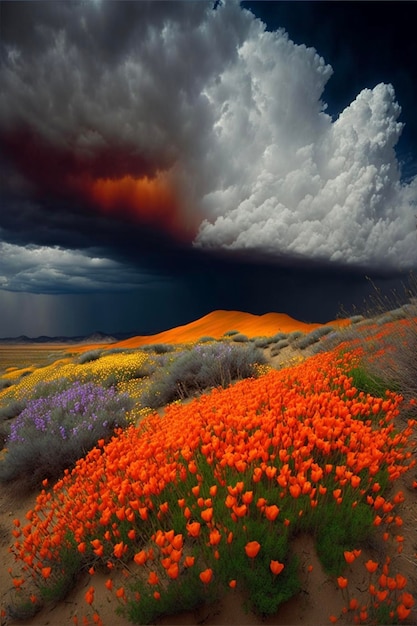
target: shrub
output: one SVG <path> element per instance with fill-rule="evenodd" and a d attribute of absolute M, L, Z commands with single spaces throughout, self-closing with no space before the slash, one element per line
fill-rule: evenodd
<path fill-rule="evenodd" d="M 271 347 L 271 356 L 273 357 L 279 354 L 279 353 L 282 349 L 287 347 L 291 344 L 288 343 L 290 342 L 285 339 L 279 341 Z"/>
<path fill-rule="evenodd" d="M 175 351 L 176 347 L 170 344 L 166 344 L 160 343 L 162 344 L 147 344 L 143 346 L 141 346 L 142 351 L 149 352 L 154 352 L 157 354 L 162 354 Z"/>
<path fill-rule="evenodd" d="M 106 356 L 114 354 L 119 354 L 123 353 L 125 354 L 129 354 L 133 352 L 133 350 L 124 348 L 110 348 L 103 351 L 103 355 L 107 355 Z"/>
<path fill-rule="evenodd" d="M 0 391 L 1 391 L 8 388 L 13 385 L 12 381 L 11 381 L 7 379 L 0 379 Z"/>
<path fill-rule="evenodd" d="M 267 337 L 258 337 L 254 339 L 254 343 L 255 347 L 260 348 L 265 348 L 269 346 L 271 342 L 271 339 Z"/>
<path fill-rule="evenodd" d="M 287 338 L 287 334 L 283 332 L 279 332 L 270 338 L 270 342 L 273 343 L 283 340 Z"/>
<path fill-rule="evenodd" d="M 100 349 L 95 349 L 83 353 L 79 355 L 78 360 L 78 364 L 82 364 L 94 361 L 100 358 L 102 354 L 102 350 Z"/>
<path fill-rule="evenodd" d="M 363 315 L 358 315 L 360 314 L 349 317 L 349 322 L 350 320 L 351 324 L 356 324 L 364 320 L 365 319 Z"/>
<path fill-rule="evenodd" d="M 37 384 L 32 390 L 30 394 L 30 400 L 45 398 L 55 395 L 65 390 L 73 384 L 74 382 L 64 377 L 49 381 L 43 381 Z"/>
<path fill-rule="evenodd" d="M 132 408 L 134 402 L 125 394 L 118 395 L 114 389 L 106 390 L 102 387 L 91 383 L 82 384 L 75 382 L 67 389 L 46 397 L 42 397 L 29 401 L 26 407 L 10 425 L 10 432 L 6 441 L 7 453 L 0 467 L 0 480 L 4 482 L 19 479 L 25 482 L 30 487 L 38 486 L 44 478 L 55 479 L 61 475 L 64 469 L 71 468 L 75 462 L 96 445 L 99 439 L 109 439 L 116 428 L 127 426 L 126 412 Z"/>
<path fill-rule="evenodd" d="M 239 334 L 239 331 L 234 329 L 232 330 L 226 331 L 223 336 L 226 337 L 230 337 Z"/>
<path fill-rule="evenodd" d="M 305 334 L 303 332 L 299 331 L 292 331 L 287 337 L 288 341 L 291 343 L 300 338 L 305 336 Z"/>
<path fill-rule="evenodd" d="M 266 360 L 261 351 L 251 344 L 246 347 L 235 346 L 225 343 L 219 343 L 214 345 L 204 346 L 198 345 L 192 349 L 180 353 L 171 363 L 166 366 L 166 370 L 160 369 L 152 385 L 142 396 L 141 400 L 143 405 L 155 408 L 165 405 L 175 400 L 189 397 L 206 389 L 219 386 L 226 387 L 231 384 L 233 380 L 256 376 L 255 364 L 264 364 Z"/>
<path fill-rule="evenodd" d="M 241 343 L 249 341 L 249 339 L 246 335 L 239 333 L 235 335 L 233 335 L 232 340 L 235 342 L 241 342 Z"/>
<path fill-rule="evenodd" d="M 321 326 L 304 336 L 300 338 L 294 342 L 294 347 L 302 350 L 316 343 L 323 337 L 331 333 L 334 329 L 330 326 Z"/>
<path fill-rule="evenodd" d="M 202 336 L 202 337 L 198 339 L 197 343 L 204 343 L 213 342 L 217 340 L 214 337 L 210 336 Z"/>
<path fill-rule="evenodd" d="M 0 408 L 0 421 L 12 419 L 18 416 L 22 412 L 26 405 L 26 402 L 22 401 L 14 400 L 14 399 L 4 406 Z"/>

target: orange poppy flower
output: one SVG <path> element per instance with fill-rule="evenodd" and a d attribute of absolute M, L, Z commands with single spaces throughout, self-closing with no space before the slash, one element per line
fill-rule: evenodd
<path fill-rule="evenodd" d="M 144 565 L 147 560 L 147 555 L 145 550 L 141 550 L 141 551 L 135 554 L 134 557 L 134 562 L 138 565 Z"/>
<path fill-rule="evenodd" d="M 407 608 L 411 608 L 413 607 L 415 602 L 413 597 L 411 593 L 407 592 L 403 592 L 400 597 L 399 599 L 402 604 Z"/>
<path fill-rule="evenodd" d="M 211 522 L 211 521 L 213 517 L 213 509 L 212 507 L 201 511 L 201 518 L 207 523 Z"/>
<path fill-rule="evenodd" d="M 166 514 L 167 513 L 169 509 L 169 505 L 168 502 L 165 502 L 160 504 L 159 509 L 162 514 Z"/>
<path fill-rule="evenodd" d="M 280 510 L 279 507 L 274 504 L 275 505 L 265 506 L 264 512 L 268 520 L 272 522 L 276 519 L 278 515 Z"/>
<path fill-rule="evenodd" d="M 148 580 L 148 584 L 153 585 L 155 585 L 159 583 L 159 578 L 156 572 L 152 571 L 149 573 Z"/>
<path fill-rule="evenodd" d="M 239 506 L 233 506 L 233 511 L 237 517 L 244 517 L 248 511 L 247 505 L 245 504 L 243 504 Z"/>
<path fill-rule="evenodd" d="M 229 581 L 229 587 L 233 589 L 236 588 L 237 581 L 234 579 L 233 579 Z"/>
<path fill-rule="evenodd" d="M 122 542 L 115 544 L 113 549 L 113 553 L 116 558 L 121 558 L 126 550 L 127 550 L 127 546 L 126 547 L 122 540 Z"/>
<path fill-rule="evenodd" d="M 121 587 L 116 590 L 116 597 L 120 599 L 125 599 L 126 597 L 126 595 L 124 587 Z"/>
<path fill-rule="evenodd" d="M 193 537 L 198 537 L 200 533 L 201 524 L 197 522 L 186 523 L 188 524 L 186 526 L 188 534 Z"/>
<path fill-rule="evenodd" d="M 211 581 L 213 576 L 213 572 L 211 568 L 207 568 L 206 570 L 202 571 L 199 575 L 200 580 L 205 584 L 209 584 Z"/>
<path fill-rule="evenodd" d="M 365 564 L 365 566 L 369 573 L 371 573 L 375 572 L 378 567 L 378 563 L 371 560 L 368 560 Z"/>
<path fill-rule="evenodd" d="M 184 567 L 191 567 L 194 565 L 195 561 L 195 557 L 193 556 L 187 555 L 184 560 Z"/>
<path fill-rule="evenodd" d="M 175 562 L 179 562 L 181 560 L 182 554 L 182 549 L 179 550 L 173 549 L 170 555 L 170 557 L 171 561 Z"/>
<path fill-rule="evenodd" d="M 183 547 L 183 536 L 182 534 L 178 534 L 174 536 L 171 543 L 174 548 L 174 549 L 179 550 Z"/>
<path fill-rule="evenodd" d="M 354 553 L 351 551 L 344 551 L 344 557 L 347 563 L 352 563 L 355 559 L 356 558 Z"/>
<path fill-rule="evenodd" d="M 407 578 L 401 574 L 399 573 L 397 573 L 395 577 L 396 579 L 397 585 L 397 589 L 402 590 L 400 589 L 404 589 L 407 584 Z"/>
<path fill-rule="evenodd" d="M 298 483 L 294 483 L 296 484 L 290 485 L 289 489 L 290 493 L 293 498 L 298 498 L 301 494 L 301 488 L 299 484 Z"/>
<path fill-rule="evenodd" d="M 175 579 L 178 577 L 179 573 L 179 566 L 177 562 L 173 562 L 170 567 L 166 570 L 167 574 L 171 579 Z"/>
<path fill-rule="evenodd" d="M 13 584 L 16 589 L 20 589 L 20 587 L 24 584 L 24 580 L 23 578 L 19 579 L 14 578 L 13 580 Z"/>
<path fill-rule="evenodd" d="M 212 530 L 209 535 L 209 541 L 210 545 L 217 545 L 220 543 L 221 539 L 221 534 L 218 530 L 217 528 L 216 528 Z"/>
<path fill-rule="evenodd" d="M 141 507 L 138 509 L 139 513 L 139 514 L 142 520 L 145 521 L 148 519 L 148 508 L 146 507 Z"/>
<path fill-rule="evenodd" d="M 225 504 L 227 508 L 231 508 L 235 505 L 237 501 L 236 496 L 234 496 L 230 494 L 228 494 L 225 499 Z"/>
<path fill-rule="evenodd" d="M 90 606 L 94 601 L 94 596 L 95 590 L 93 586 L 90 586 L 86 593 L 85 594 L 85 600 Z"/>
<path fill-rule="evenodd" d="M 348 584 L 348 579 L 341 576 L 340 575 L 337 579 L 338 586 L 342 589 L 346 588 Z"/>
<path fill-rule="evenodd" d="M 404 604 L 400 604 L 397 608 L 397 613 L 400 620 L 404 620 L 410 615 L 411 611 L 411 609 L 404 606 Z"/>
<path fill-rule="evenodd" d="M 261 545 L 256 541 L 251 541 L 247 543 L 245 547 L 245 551 L 248 557 L 252 558 L 256 557 L 261 547 Z"/>
<path fill-rule="evenodd" d="M 357 488 L 359 485 L 361 481 L 361 479 L 359 476 L 355 475 L 353 475 L 350 480 L 351 480 L 351 483 L 352 487 Z"/>
<path fill-rule="evenodd" d="M 276 560 L 271 560 L 270 563 L 270 569 L 273 574 L 276 575 L 280 574 L 281 572 L 284 568 L 284 564 L 283 564 Z"/>

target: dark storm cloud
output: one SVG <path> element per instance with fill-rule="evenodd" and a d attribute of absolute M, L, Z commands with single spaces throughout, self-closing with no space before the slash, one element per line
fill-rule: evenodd
<path fill-rule="evenodd" d="M 402 131 L 401 110 L 393 86 L 385 82 L 362 87 L 334 120 L 327 112 L 323 95 L 334 71 L 314 49 L 293 41 L 284 31 L 267 32 L 263 23 L 231 1 L 213 10 L 213 2 L 6 2 L 1 5 L 0 137 L 3 147 L 2 164 L 8 168 L 3 187 L 0 219 L 3 241 L 3 258 L 27 259 L 34 271 L 5 263 L 3 289 L 49 289 L 112 288 L 117 264 L 170 270 L 177 275 L 203 271 L 209 252 L 237 259 L 266 258 L 281 263 L 329 263 L 338 271 L 343 265 L 390 272 L 413 267 L 417 262 L 414 230 L 417 177 L 404 182 L 395 150 Z M 88 263 L 92 248 L 105 263 L 99 277 Z M 130 269 L 121 271 L 119 284 L 133 285 Z M 74 259 L 74 280 L 67 259 Z M 349 51 L 342 52 L 350 65 Z"/>
<path fill-rule="evenodd" d="M 22 246 L 0 241 L 0 257 L 2 261 L 0 267 L 0 289 L 17 292 L 48 293 L 81 293 L 99 291 L 114 291 L 136 289 L 150 282 L 154 283 L 159 280 L 152 274 L 142 273 L 100 255 L 100 252 L 90 249 L 84 251 L 63 249 L 58 246 L 49 246 L 30 245 Z"/>

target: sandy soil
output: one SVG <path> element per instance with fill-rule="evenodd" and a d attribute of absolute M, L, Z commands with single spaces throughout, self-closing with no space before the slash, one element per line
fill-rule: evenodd
<path fill-rule="evenodd" d="M 343 604 L 342 594 L 335 581 L 324 572 L 316 554 L 312 538 L 300 535 L 293 546 L 299 556 L 302 590 L 296 597 L 280 607 L 278 614 L 265 619 L 245 610 L 245 599 L 239 592 L 231 592 L 221 601 L 212 606 L 201 607 L 198 611 L 178 614 L 159 620 L 158 625 L 235 625 L 244 626 L 265 624 L 279 626 L 290 625 L 317 626 L 329 623 L 330 614 L 338 615 Z M 30 620 L 20 621 L 7 616 L 0 622 L 1 626 L 31 625 L 36 626 L 62 626 L 72 624 L 73 615 L 78 615 L 81 621 L 87 607 L 83 595 L 93 581 L 96 589 L 96 605 L 106 626 L 128 626 L 129 622 L 115 615 L 115 601 L 99 580 L 97 573 L 92 581 L 87 573 L 66 599 L 55 606 L 45 608 Z M 392 553 L 393 570 L 400 572 L 409 579 L 408 591 L 417 595 L 417 490 L 412 488 L 415 470 L 402 477 L 396 486 L 404 491 L 406 499 L 400 512 L 404 522 L 400 532 L 404 536 L 403 553 Z M 12 585 L 10 577 L 7 572 L 9 567 L 13 567 L 13 559 L 8 547 L 13 543 L 12 531 L 14 518 L 24 519 L 25 514 L 33 505 L 35 495 L 24 495 L 0 486 L 0 559 L 2 566 L 0 581 L 0 601 L 2 609 L 7 606 Z M 183 342 L 196 332 L 195 340 L 203 334 L 215 335 L 234 328 L 250 336 L 268 335 L 270 328 L 263 325 L 264 320 L 257 315 L 257 326 L 252 319 L 252 335 L 248 331 L 250 325 L 244 327 L 239 318 L 210 314 L 218 322 L 215 327 L 196 325 L 178 334 Z M 376 545 L 364 550 L 353 566 L 347 566 L 346 575 L 350 582 L 350 589 L 355 589 L 356 598 L 366 600 L 364 592 L 368 587 L 368 575 L 362 564 L 370 558 L 377 560 L 387 545 Z M 297 358 L 297 354 L 289 349 L 273 359 L 267 350 L 267 356 L 275 367 L 282 367 L 283 361 Z M 417 606 L 407 620 L 407 624 L 417 624 Z M 154 337 L 152 341 L 171 341 L 168 332 Z M 338 623 L 350 624 L 352 619 L 347 614 Z M 274 332 L 278 331 L 275 319 Z"/>
<path fill-rule="evenodd" d="M 296 330 L 307 333 L 324 324 L 316 323 L 306 323 L 296 320 L 285 314 L 273 313 L 258 315 L 235 311 L 216 310 L 205 316 L 188 324 L 171 329 L 154 335 L 133 337 L 115 344 L 111 344 L 111 348 L 117 347 L 134 348 L 145 344 L 162 343 L 169 343 L 176 344 L 197 341 L 204 336 L 210 336 L 216 339 L 221 338 L 227 331 L 236 330 L 250 338 L 262 336 L 272 336 L 279 332 L 289 333 Z M 329 322 L 325 325 L 339 327 L 348 324 L 347 320 L 340 319 Z M 77 350 L 91 349 L 92 346 L 79 346 Z M 105 347 L 101 343 L 100 347 Z"/>

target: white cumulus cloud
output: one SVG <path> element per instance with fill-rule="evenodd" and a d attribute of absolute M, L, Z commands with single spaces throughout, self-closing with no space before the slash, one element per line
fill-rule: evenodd
<path fill-rule="evenodd" d="M 190 213 L 200 226 L 193 245 L 204 250 L 263 253 L 276 260 L 282 256 L 396 270 L 417 266 L 415 223 L 417 178 L 404 183 L 394 150 L 402 129 L 399 107 L 391 84 L 370 85 L 334 120 L 327 114 L 322 95 L 333 70 L 313 48 L 295 44 L 284 31 L 267 32 L 263 23 L 232 0 L 213 10 L 213 2 L 125 3 L 122 11 L 116 2 L 78 3 L 33 3 L 25 6 L 20 23 L 9 17 L 4 32 L 3 61 L 0 73 L 3 89 L 0 98 L 0 131 L 5 133 L 24 126 L 48 144 L 73 152 L 82 160 L 84 170 L 96 167 L 95 174 L 104 178 L 114 176 L 161 176 L 172 183 L 180 196 L 184 220 Z"/>

